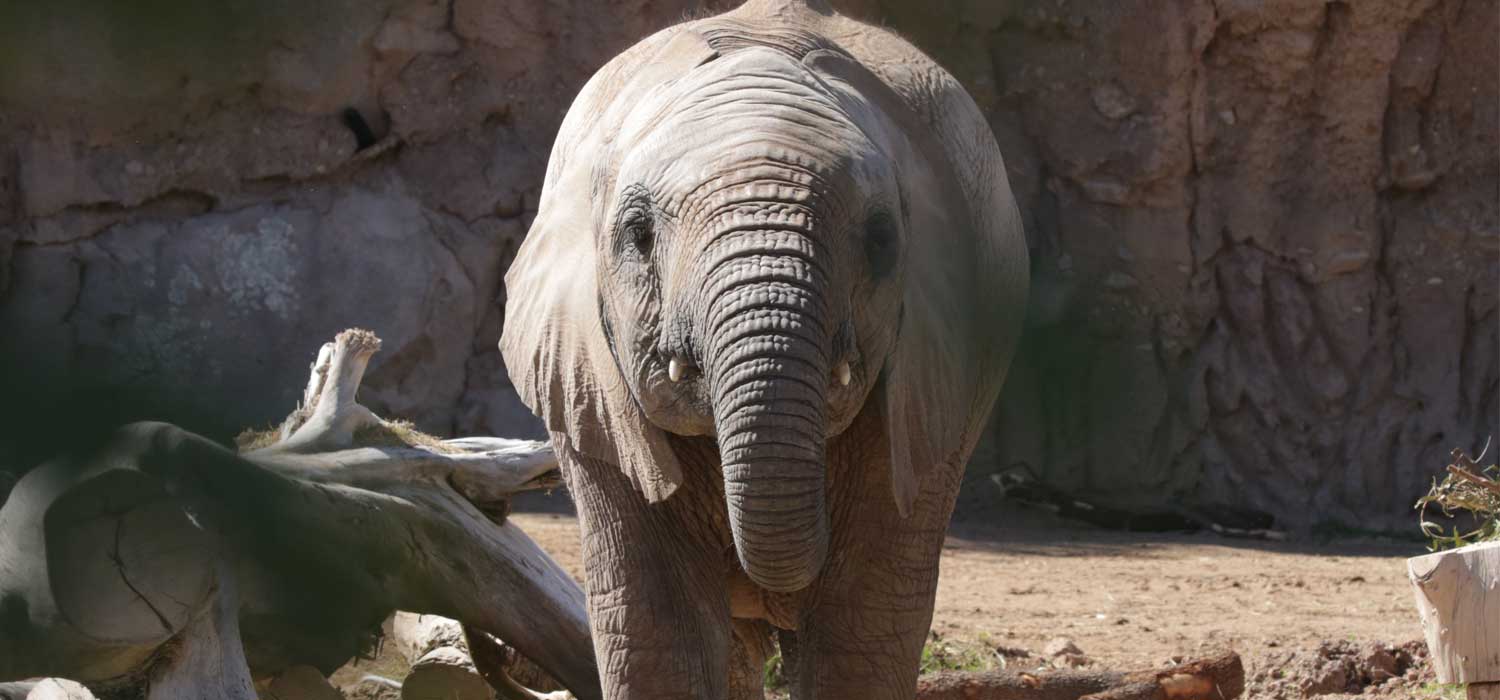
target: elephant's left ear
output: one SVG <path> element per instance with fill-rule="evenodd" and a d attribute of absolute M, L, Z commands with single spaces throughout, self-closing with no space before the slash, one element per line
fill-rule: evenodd
<path fill-rule="evenodd" d="M 939 468 L 961 469 L 974 448 L 1000 388 L 1018 336 L 1026 300 L 1028 265 L 1023 231 L 998 148 L 986 120 L 960 85 L 936 64 L 903 44 L 908 60 L 881 62 L 879 76 L 847 54 L 827 50 L 813 51 L 803 62 L 840 93 L 852 115 L 896 163 L 904 205 L 902 248 L 898 269 L 902 309 L 896 346 L 882 373 L 880 395 L 889 441 L 889 462 L 894 502 L 903 516 L 909 515 L 929 472 Z"/>

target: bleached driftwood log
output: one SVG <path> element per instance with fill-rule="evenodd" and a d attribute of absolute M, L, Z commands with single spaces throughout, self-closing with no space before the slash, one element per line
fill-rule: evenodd
<path fill-rule="evenodd" d="M 1244 671 L 1240 657 L 1231 651 L 1220 655 L 1163 669 L 1126 673 L 1103 671 L 1056 671 L 1032 673 L 1003 671 L 973 672 L 942 672 L 922 677 L 918 683 L 917 700 L 1232 700 L 1244 692 Z"/>
<path fill-rule="evenodd" d="M 452 700 L 488 700 L 497 697 L 507 700 L 568 700 L 573 697 L 565 691 L 537 692 L 528 687 L 554 686 L 555 681 L 525 659 L 515 658 L 514 650 L 491 635 L 448 618 L 400 611 L 391 620 L 388 639 L 411 666 L 402 686 L 403 698 L 410 700 L 441 698 Z M 474 643 L 482 645 L 477 654 L 472 647 Z"/>
<path fill-rule="evenodd" d="M 439 441 L 378 418 L 354 400 L 363 372 L 380 341 L 366 331 L 346 331 L 321 351 L 302 404 L 267 446 L 238 454 L 197 435 L 160 422 L 128 425 L 31 471 L 17 484 L 0 512 L 0 680 L 54 675 L 81 680 L 97 692 L 141 694 L 148 698 L 255 698 L 251 677 L 272 677 L 301 664 L 327 674 L 359 652 L 396 608 L 445 615 L 504 639 L 584 699 L 600 695 L 581 588 L 505 516 L 508 498 L 517 491 L 556 484 L 556 461 L 545 443 L 484 438 Z"/>
<path fill-rule="evenodd" d="M 1408 569 L 1434 669 L 1440 682 L 1472 684 L 1500 682 L 1500 542 L 1486 542 L 1408 559 Z"/>
<path fill-rule="evenodd" d="M 402 696 L 404 700 L 419 700 L 423 698 L 443 698 L 449 700 L 493 700 L 495 691 L 482 677 L 473 662 L 461 623 L 441 616 L 420 614 L 400 611 L 392 619 L 390 640 L 410 665 L 410 671 L 403 681 Z"/>
<path fill-rule="evenodd" d="M 0 683 L 0 700 L 96 700 L 94 696 L 83 686 L 75 682 L 61 679 L 51 678 L 38 681 Z"/>

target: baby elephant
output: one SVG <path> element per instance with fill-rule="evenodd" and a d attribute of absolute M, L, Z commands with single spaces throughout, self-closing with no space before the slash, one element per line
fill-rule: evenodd
<path fill-rule="evenodd" d="M 581 519 L 590 620 L 604 694 L 610 698 L 758 698 L 771 635 L 777 634 L 794 699 L 868 700 L 913 697 L 921 651 L 931 618 L 942 542 L 966 460 L 977 442 L 1017 342 L 1029 279 L 1022 227 L 993 135 L 973 101 L 952 77 L 906 41 L 834 13 L 822 0 L 753 0 L 732 13 L 666 28 L 624 52 L 597 73 L 577 96 L 555 143 L 536 220 L 509 273 L 503 356 L 523 400 L 546 422 Z"/>

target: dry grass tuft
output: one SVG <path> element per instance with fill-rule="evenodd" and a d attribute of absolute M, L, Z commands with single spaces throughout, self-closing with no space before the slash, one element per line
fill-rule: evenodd
<path fill-rule="evenodd" d="M 252 428 L 246 428 L 233 439 L 238 452 L 247 452 L 268 447 L 275 444 L 279 441 L 279 428 L 275 426 L 259 430 Z"/>
<path fill-rule="evenodd" d="M 1429 493 L 1418 500 L 1415 507 L 1419 510 L 1422 531 L 1431 539 L 1430 550 L 1435 551 L 1500 539 L 1500 471 L 1495 464 L 1481 468 L 1476 460 L 1483 459 L 1484 452 L 1477 458 L 1470 458 L 1460 448 L 1452 451 L 1454 463 L 1447 465 L 1445 479 L 1440 484 L 1435 479 Z M 1443 525 L 1427 520 L 1427 508 L 1434 503 L 1438 506 L 1445 517 L 1454 518 L 1464 512 L 1478 525 L 1472 530 L 1463 533 L 1456 525 L 1446 534 Z"/>
<path fill-rule="evenodd" d="M 381 420 L 378 424 L 363 427 L 355 431 L 354 438 L 356 446 L 398 446 L 419 447 L 447 454 L 453 454 L 460 451 L 444 445 L 440 438 L 420 431 L 409 421 L 399 419 L 391 420 Z"/>

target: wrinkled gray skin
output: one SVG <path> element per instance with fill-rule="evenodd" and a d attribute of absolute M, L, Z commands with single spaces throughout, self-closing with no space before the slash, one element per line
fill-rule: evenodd
<path fill-rule="evenodd" d="M 639 43 L 602 69 L 578 96 L 557 137 L 536 222 L 509 273 L 504 358 L 522 397 L 547 423 L 581 516 L 592 629 L 605 692 L 610 698 L 760 698 L 760 662 L 775 628 L 796 698 L 910 698 L 931 613 L 942 539 L 964 466 L 999 388 L 1016 340 L 1027 287 L 1027 251 L 1000 155 L 979 110 L 953 78 L 904 41 L 801 0 L 755 0 L 731 14 L 671 27 Z"/>

